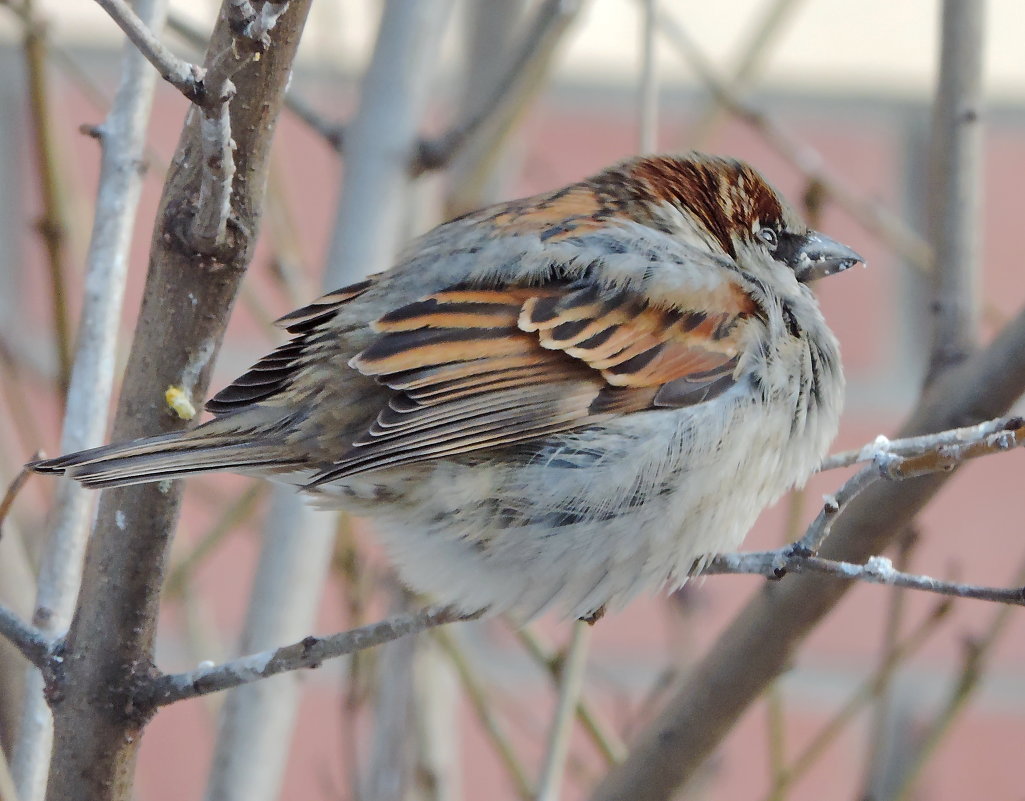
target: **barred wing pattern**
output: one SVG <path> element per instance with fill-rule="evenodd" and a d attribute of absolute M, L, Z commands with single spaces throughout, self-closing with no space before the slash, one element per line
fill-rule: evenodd
<path fill-rule="evenodd" d="M 681 407 L 713 398 L 733 385 L 745 324 L 755 311 L 750 299 L 738 290 L 736 306 L 728 313 L 703 311 L 698 295 L 686 310 L 662 308 L 645 302 L 635 291 L 611 292 L 588 280 L 509 289 L 454 287 L 392 311 L 373 323 L 377 341 L 348 362 L 352 368 L 390 388 L 395 393 L 372 425 L 332 467 L 314 478 L 311 487 L 366 471 L 430 460 L 537 438 L 599 423 L 613 416 L 662 407 Z"/>

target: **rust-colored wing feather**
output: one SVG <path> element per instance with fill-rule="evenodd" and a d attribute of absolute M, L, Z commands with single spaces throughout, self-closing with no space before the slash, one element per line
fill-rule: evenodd
<path fill-rule="evenodd" d="M 612 416 L 659 407 L 678 407 L 708 400 L 733 385 L 745 322 L 754 312 L 754 305 L 741 291 L 729 312 L 702 311 L 701 296 L 696 293 L 690 309 L 676 310 L 649 304 L 635 291 L 611 291 L 588 281 L 501 290 L 459 287 L 439 292 L 388 313 L 373 324 L 379 339 L 349 362 L 351 367 L 396 391 L 390 403 L 341 460 L 313 480 L 312 486 L 373 469 L 428 460 L 546 436 L 598 423 Z"/>

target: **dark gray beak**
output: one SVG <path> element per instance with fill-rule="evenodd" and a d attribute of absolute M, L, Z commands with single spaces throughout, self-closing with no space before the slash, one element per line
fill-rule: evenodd
<path fill-rule="evenodd" d="M 787 256 L 785 260 L 792 268 L 798 281 L 805 283 L 844 271 L 855 264 L 864 261 L 860 255 L 850 248 L 815 231 L 792 242 L 793 249 Z"/>

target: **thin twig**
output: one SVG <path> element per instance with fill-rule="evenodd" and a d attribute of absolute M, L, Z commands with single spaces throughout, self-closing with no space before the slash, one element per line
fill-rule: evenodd
<path fill-rule="evenodd" d="M 826 496 L 821 510 L 796 546 L 801 551 L 808 554 L 817 553 L 823 543 L 828 537 L 834 523 L 839 517 L 842 510 L 858 495 L 874 482 L 882 479 L 881 471 L 873 464 L 864 467 L 842 485 L 840 489 L 834 494 Z"/>
<path fill-rule="evenodd" d="M 563 663 L 558 702 L 553 720 L 545 753 L 545 761 L 541 774 L 537 796 L 538 801 L 556 801 L 560 796 L 560 787 L 567 757 L 572 726 L 580 696 L 586 667 L 591 625 L 578 620 L 573 627 L 573 632 L 566 657 Z"/>
<path fill-rule="evenodd" d="M 42 669 L 46 667 L 52 644 L 40 630 L 25 623 L 12 611 L 0 604 L 0 635 L 12 643 L 22 654 L 26 659 L 38 668 Z"/>
<path fill-rule="evenodd" d="M 0 502 L 0 537 L 2 537 L 3 526 L 12 505 L 15 499 L 30 475 L 32 471 L 26 467 L 22 467 L 18 474 L 10 483 Z M 38 451 L 32 456 L 32 462 L 42 457 L 42 452 Z"/>
<path fill-rule="evenodd" d="M 70 317 L 67 302 L 68 293 L 66 284 L 67 262 L 66 246 L 69 221 L 62 196 L 61 169 L 50 104 L 50 84 L 47 74 L 47 50 L 46 25 L 35 15 L 33 1 L 25 0 L 20 9 L 24 28 L 24 46 L 29 93 L 30 108 L 43 210 L 36 226 L 46 249 L 57 361 L 57 382 L 62 401 L 66 395 L 72 366 L 72 341 Z"/>
<path fill-rule="evenodd" d="M 880 771 L 880 767 L 885 765 L 892 746 L 892 717 L 894 694 L 889 674 L 875 689 L 867 737 L 867 751 L 863 772 L 868 782 L 874 789 L 876 776 Z M 898 644 L 908 593 L 907 588 L 893 587 L 889 593 L 887 613 L 883 629 L 883 664 L 892 661 L 892 654 Z M 911 557 L 918 539 L 913 527 L 908 527 L 905 534 L 899 539 L 896 560 L 897 569 L 906 572 L 911 562 Z M 866 788 L 865 796 L 875 795 L 873 791 Z"/>
<path fill-rule="evenodd" d="M 965 651 L 962 669 L 950 689 L 946 702 L 927 729 L 919 747 L 911 760 L 905 765 L 899 786 L 891 797 L 896 801 L 905 801 L 912 795 L 917 779 L 961 710 L 963 710 L 982 678 L 986 660 L 990 655 L 1011 620 L 1012 607 L 1006 606 L 996 611 L 989 625 L 980 637 L 968 640 L 965 644 Z M 1025 564 L 1018 569 L 1014 581 L 1025 582 Z"/>
<path fill-rule="evenodd" d="M 597 712 L 582 694 L 577 709 L 578 720 L 608 765 L 612 765 L 622 761 L 626 754 L 626 747 L 620 738 L 599 720 Z M 513 631 L 530 656 L 545 669 L 552 680 L 557 683 L 560 675 L 560 661 L 530 627 L 513 625 Z"/>
<path fill-rule="evenodd" d="M 201 102 L 204 96 L 203 80 L 206 72 L 202 67 L 179 58 L 164 46 L 149 27 L 141 20 L 124 0 L 95 0 L 125 33 L 135 46 L 156 69 L 163 78 L 177 88 L 185 97 L 194 102 Z"/>
<path fill-rule="evenodd" d="M 285 107 L 323 138 L 334 151 L 341 153 L 343 149 L 345 136 L 345 127 L 341 122 L 328 120 L 301 94 L 293 87 L 289 87 L 284 98 Z M 207 47 L 209 37 L 205 31 L 179 12 L 171 11 L 168 17 L 168 29 L 179 36 L 190 45 L 198 49 Z"/>
<path fill-rule="evenodd" d="M 773 801 L 806 772 L 835 740 L 862 707 L 870 700 L 878 695 L 889 680 L 896 667 L 913 655 L 948 615 L 953 606 L 949 598 L 939 602 L 915 629 L 893 647 L 873 674 L 859 686 L 837 713 L 812 737 L 808 745 L 775 777 L 773 785 L 766 797 L 766 801 Z"/>
<path fill-rule="evenodd" d="M 659 28 L 688 62 L 723 107 L 760 133 L 768 144 L 805 176 L 806 180 L 816 183 L 830 197 L 863 225 L 877 235 L 916 266 L 924 270 L 930 270 L 932 265 L 932 251 L 928 244 L 899 218 L 875 202 L 862 198 L 833 175 L 827 172 L 821 156 L 791 136 L 770 116 L 756 109 L 743 100 L 717 72 L 692 39 L 674 19 L 664 12 L 659 14 Z"/>
<path fill-rule="evenodd" d="M 411 166 L 411 174 L 416 177 L 426 171 L 440 169 L 448 165 L 460 148 L 487 124 L 503 125 L 503 120 L 514 116 L 522 98 L 530 86 L 536 83 L 538 74 L 543 74 L 558 41 L 579 12 L 582 0 L 546 0 L 535 14 L 533 22 L 524 33 L 519 47 L 508 68 L 492 91 L 483 93 L 480 107 L 471 111 L 464 120 L 458 122 L 447 132 L 436 139 L 420 141 Z"/>
<path fill-rule="evenodd" d="M 1008 451 L 1025 443 L 1025 419 L 1016 416 L 996 419 L 968 427 L 943 431 L 935 434 L 909 438 L 892 442 L 881 436 L 856 453 L 848 452 L 828 460 L 831 466 L 845 465 L 861 461 L 872 461 L 847 481 L 835 495 L 827 496 L 822 510 L 796 547 L 806 553 L 814 553 L 818 551 L 842 509 L 871 484 L 881 479 L 902 480 L 937 472 L 949 472 L 968 459 Z"/>
<path fill-rule="evenodd" d="M 657 148 L 658 113 L 658 81 L 656 73 L 656 35 L 658 8 L 658 0 L 641 0 L 642 33 L 641 40 L 641 63 L 638 98 L 638 153 L 654 153 Z"/>
<path fill-rule="evenodd" d="M 268 488 L 268 483 L 261 481 L 252 484 L 233 502 L 228 506 L 210 529 L 199 540 L 189 553 L 173 566 L 165 583 L 164 592 L 166 597 L 170 599 L 180 597 L 185 591 L 195 571 L 217 547 L 230 532 L 245 522 L 253 513 Z"/>
<path fill-rule="evenodd" d="M 433 634 L 440 646 L 446 653 L 455 668 L 469 700 L 486 735 L 491 742 L 496 753 L 512 780 L 517 796 L 528 801 L 534 797 L 534 790 L 527 771 L 510 740 L 494 713 L 486 690 L 467 659 L 466 655 L 458 646 L 450 635 L 442 629 L 436 629 Z"/>
<path fill-rule="evenodd" d="M 232 77 L 266 49 L 270 42 L 269 34 L 289 2 L 264 3 L 259 14 L 247 0 L 230 0 L 227 4 L 233 38 L 230 45 L 219 52 L 208 53 L 207 64 L 202 68 L 174 56 L 156 37 L 123 0 L 96 0 L 125 32 L 133 43 L 161 74 L 199 108 L 199 129 L 203 168 L 196 214 L 189 233 L 191 243 L 199 253 L 214 254 L 225 242 L 230 213 L 235 167 L 229 105 L 236 92 Z"/>
<path fill-rule="evenodd" d="M 931 450 L 950 445 L 961 445 L 969 441 L 986 438 L 995 433 L 1014 429 L 1020 427 L 1022 418 L 1017 416 L 999 418 L 974 425 L 947 430 L 931 434 L 894 440 L 890 440 L 881 434 L 873 442 L 861 448 L 837 453 L 826 458 L 818 470 L 825 471 L 875 459 L 877 453 L 881 452 L 907 457 L 921 455 Z"/>
<path fill-rule="evenodd" d="M 879 556 L 870 557 L 863 565 L 798 554 L 789 547 L 770 551 L 718 555 L 701 571 L 702 575 L 721 574 L 754 574 L 777 580 L 787 573 L 816 573 L 844 579 L 909 588 L 949 596 L 978 599 L 1011 605 L 1025 606 L 1025 587 L 999 588 L 945 581 L 922 575 L 904 573 L 895 569 L 890 559 Z"/>
<path fill-rule="evenodd" d="M 733 95 L 742 96 L 755 75 L 759 73 L 765 57 L 770 53 L 770 49 L 803 0 L 775 0 L 765 4 L 759 22 L 753 26 L 753 31 L 737 48 L 738 60 L 726 84 Z M 726 109 L 713 96 L 696 115 L 697 120 L 694 124 L 691 139 L 695 148 L 700 149 L 718 125 Z"/>
<path fill-rule="evenodd" d="M 309 636 L 297 643 L 249 655 L 218 665 L 183 673 L 162 675 L 141 690 L 137 700 L 145 706 L 162 706 L 182 700 L 235 687 L 284 672 L 319 666 L 324 660 L 349 654 L 444 624 L 475 619 L 482 613 L 464 614 L 448 608 L 428 608 L 415 613 L 401 614 L 379 622 L 326 637 Z"/>

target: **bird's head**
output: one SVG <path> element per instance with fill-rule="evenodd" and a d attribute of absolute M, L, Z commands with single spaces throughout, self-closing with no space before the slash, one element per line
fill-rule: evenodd
<path fill-rule="evenodd" d="M 644 207 L 650 216 L 649 224 L 687 242 L 726 256 L 755 278 L 777 284 L 788 270 L 798 282 L 805 283 L 844 271 L 864 259 L 854 250 L 808 227 L 796 212 L 758 172 L 744 162 L 697 153 L 636 159 L 614 168 L 630 195 Z"/>

